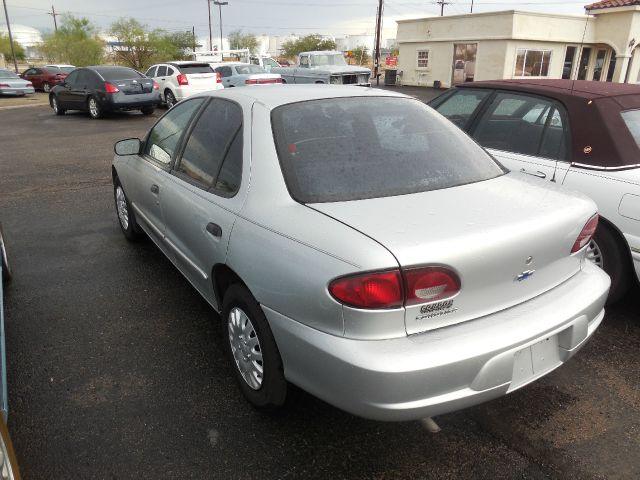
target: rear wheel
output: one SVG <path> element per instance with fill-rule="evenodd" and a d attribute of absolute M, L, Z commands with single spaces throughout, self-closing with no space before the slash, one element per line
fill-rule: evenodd
<path fill-rule="evenodd" d="M 6 246 L 3 234 L 2 228 L 0 225 L 0 263 L 2 271 L 2 281 L 7 281 L 11 280 L 12 276 L 12 272 L 11 267 L 9 263 L 6 251 Z"/>
<path fill-rule="evenodd" d="M 173 93 L 169 90 L 168 89 L 165 93 L 165 102 L 168 109 L 171 109 L 177 102 L 177 101 Z"/>
<path fill-rule="evenodd" d="M 60 107 L 58 99 L 54 96 L 50 96 L 50 103 L 53 110 L 56 115 L 64 115 L 66 111 L 67 110 L 61 107 Z"/>
<path fill-rule="evenodd" d="M 588 247 L 586 255 L 588 260 L 592 262 L 604 270 L 611 278 L 611 287 L 607 303 L 611 304 L 621 299 L 628 290 L 630 283 L 629 266 L 628 261 L 623 252 L 623 247 L 617 239 L 611 229 L 604 224 L 600 223 L 593 238 Z"/>
<path fill-rule="evenodd" d="M 245 286 L 236 284 L 229 287 L 224 296 L 223 309 L 223 317 L 225 337 L 223 341 L 232 364 L 235 376 L 243 395 L 254 407 L 264 410 L 273 410 L 284 405 L 287 391 L 287 383 L 284 376 L 282 361 L 276 343 L 261 307 Z"/>
<path fill-rule="evenodd" d="M 49 93 L 51 89 L 51 87 L 49 83 L 45 82 L 44 84 L 43 82 L 43 90 L 45 93 Z"/>
<path fill-rule="evenodd" d="M 145 107 L 141 108 L 142 115 L 150 115 L 154 113 L 155 109 L 154 107 Z"/>
<path fill-rule="evenodd" d="M 95 97 L 90 97 L 87 102 L 87 107 L 91 118 L 96 119 L 102 118 L 103 117 L 103 113 L 102 109 L 99 104 L 99 103 Z"/>

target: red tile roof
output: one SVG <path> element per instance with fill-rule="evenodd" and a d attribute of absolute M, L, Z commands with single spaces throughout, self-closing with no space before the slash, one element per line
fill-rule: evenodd
<path fill-rule="evenodd" d="M 640 6 L 640 0 L 602 0 L 586 6 L 585 7 L 586 10 L 592 10 L 608 8 L 628 6 L 636 6 L 636 5 Z"/>

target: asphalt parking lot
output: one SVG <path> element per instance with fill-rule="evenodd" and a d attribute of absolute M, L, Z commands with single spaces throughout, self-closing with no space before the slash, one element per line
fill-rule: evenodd
<path fill-rule="evenodd" d="M 129 244 L 121 234 L 113 206 L 110 167 L 113 143 L 118 139 L 143 135 L 158 115 L 118 114 L 96 121 L 79 112 L 57 117 L 45 106 L 0 110 L 0 212 L 16 279 L 6 288 L 6 328 L 9 400 L 9 426 L 25 479 L 106 478 L 334 479 L 457 478 L 640 478 L 640 289 L 636 288 L 620 303 L 610 308 L 595 338 L 569 363 L 535 383 L 497 401 L 436 418 L 443 431 L 430 434 L 418 423 L 379 423 L 350 416 L 298 390 L 283 413 L 271 416 L 257 413 L 242 399 L 223 351 L 218 317 L 152 243 Z M 434 93 L 426 90 L 417 93 L 426 98 Z"/>

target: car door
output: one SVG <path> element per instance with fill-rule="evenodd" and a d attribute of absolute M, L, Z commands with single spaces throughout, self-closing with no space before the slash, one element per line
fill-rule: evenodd
<path fill-rule="evenodd" d="M 81 70 L 74 70 L 66 77 L 64 81 L 60 86 L 56 88 L 55 95 L 58 101 L 58 103 L 62 108 L 71 109 L 77 108 L 73 102 L 72 92 L 76 85 L 80 71 Z"/>
<path fill-rule="evenodd" d="M 156 77 L 153 79 L 159 84 L 159 89 L 162 94 L 162 97 L 164 101 L 164 92 L 167 86 L 167 75 L 168 71 L 166 65 L 159 65 L 156 72 Z"/>
<path fill-rule="evenodd" d="M 91 78 L 89 72 L 85 69 L 80 69 L 74 83 L 70 85 L 68 94 L 69 96 L 69 109 L 75 109 L 86 110 L 87 108 L 86 102 L 88 86 Z"/>
<path fill-rule="evenodd" d="M 295 72 L 292 79 L 294 83 L 312 83 L 312 79 L 310 77 L 310 59 L 308 55 L 301 55 L 299 60 L 299 64 L 294 70 Z"/>
<path fill-rule="evenodd" d="M 21 77 L 25 80 L 29 81 L 33 84 L 34 88 L 38 89 L 41 88 L 41 77 L 38 76 L 38 73 L 39 69 L 32 68 L 27 70 L 23 73 Z"/>
<path fill-rule="evenodd" d="M 138 221 L 157 244 L 166 252 L 165 237 L 165 228 L 161 203 L 172 162 L 175 158 L 182 137 L 194 115 L 202 105 L 203 98 L 186 101 L 169 110 L 154 126 L 149 133 L 143 147 L 143 153 L 128 164 L 128 174 L 124 181 L 124 186 L 128 193 L 130 200 Z"/>
<path fill-rule="evenodd" d="M 228 100 L 211 98 L 195 122 L 173 169 L 173 175 L 166 183 L 162 201 L 163 214 L 165 219 L 167 244 L 175 251 L 176 263 L 191 282 L 214 307 L 218 307 L 214 292 L 211 276 L 213 265 L 226 262 L 227 248 L 232 229 L 243 200 L 239 192 L 243 167 L 245 143 L 250 137 L 249 132 L 244 132 L 243 109 L 239 104 Z"/>
<path fill-rule="evenodd" d="M 512 92 L 504 92 L 498 91 L 488 100 L 487 104 L 472 123 L 469 129 L 470 135 L 481 145 L 486 148 L 503 164 L 509 169 L 551 181 L 562 183 L 569 167 L 570 140 L 567 115 L 563 106 L 549 98 Z"/>

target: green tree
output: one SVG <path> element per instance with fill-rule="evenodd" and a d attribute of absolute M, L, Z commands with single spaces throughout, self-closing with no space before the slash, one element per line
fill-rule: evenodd
<path fill-rule="evenodd" d="M 114 49 L 112 54 L 116 62 L 144 72 L 152 64 L 164 61 L 188 59 L 193 48 L 193 38 L 191 32 L 178 32 L 170 33 L 160 29 L 150 29 L 145 25 L 132 18 L 118 20 L 112 24 L 109 32 L 116 40 L 118 44 Z"/>
<path fill-rule="evenodd" d="M 249 49 L 251 53 L 258 53 L 258 42 L 257 37 L 253 34 L 243 34 L 241 30 L 236 30 L 229 33 L 228 36 L 230 47 L 232 49 Z"/>
<path fill-rule="evenodd" d="M 12 62 L 11 44 L 8 35 L 0 34 L 0 54 L 2 54 L 8 63 Z M 19 60 L 24 60 L 25 56 L 25 52 L 22 46 L 15 41 L 14 40 L 13 44 L 16 57 Z"/>
<path fill-rule="evenodd" d="M 311 34 L 296 40 L 291 40 L 287 41 L 282 44 L 283 56 L 291 58 L 296 56 L 301 52 L 308 51 L 331 50 L 336 50 L 336 44 L 334 40 L 325 39 L 318 34 Z"/>
<path fill-rule="evenodd" d="M 39 48 L 44 56 L 51 62 L 67 63 L 79 66 L 98 64 L 103 61 L 105 42 L 98 35 L 98 29 L 87 18 L 77 18 L 66 14 L 58 31 L 44 38 L 44 42 Z"/>
<path fill-rule="evenodd" d="M 370 58 L 368 52 L 368 48 L 365 46 L 359 46 L 352 50 L 352 58 L 356 61 L 358 65 L 363 65 L 368 64 Z"/>

